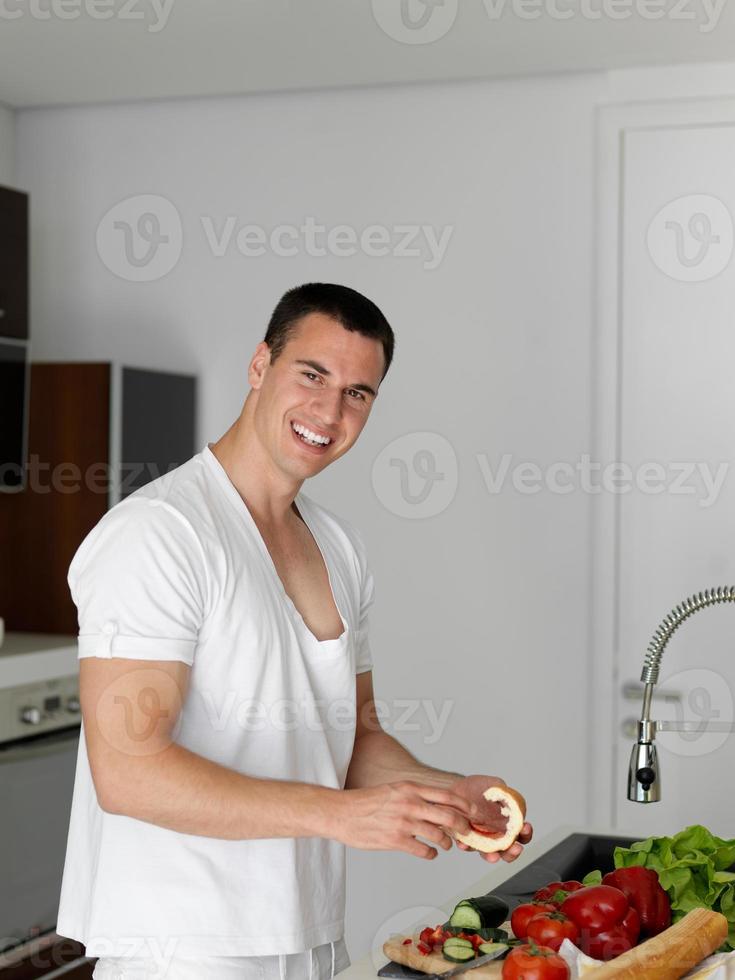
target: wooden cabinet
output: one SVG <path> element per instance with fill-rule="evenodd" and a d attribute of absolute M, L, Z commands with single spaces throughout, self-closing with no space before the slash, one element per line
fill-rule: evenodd
<path fill-rule="evenodd" d="M 95 961 L 86 960 L 64 974 L 65 980 L 89 980 L 93 975 Z"/>
<path fill-rule="evenodd" d="M 59 936 L 53 932 L 44 934 L 10 951 L 0 954 L 0 980 L 37 980 L 49 976 L 58 976 L 63 973 L 64 980 L 88 980 L 92 978 L 96 959 L 86 959 L 84 946 L 79 942 Z"/>
<path fill-rule="evenodd" d="M 23 491 L 0 495 L 0 593 L 7 631 L 77 634 L 77 611 L 69 595 L 67 570 L 77 547 L 107 509 L 139 487 L 189 459 L 195 452 L 196 378 L 191 375 L 141 369 L 109 363 L 35 363 L 31 365 L 28 471 Z"/>
<path fill-rule="evenodd" d="M 67 967 L 63 973 L 64 980 L 92 980 L 96 960 L 81 958 L 73 965 L 67 960 L 55 963 L 51 962 L 47 963 L 35 959 L 23 962 L 14 967 L 0 968 L 0 980 L 40 980 L 44 977 L 52 975 L 59 976 L 57 972 L 60 967 Z"/>
<path fill-rule="evenodd" d="M 28 339 L 29 333 L 29 236 L 28 225 L 29 217 L 28 194 L 0 186 L 0 337 L 19 339 Z"/>

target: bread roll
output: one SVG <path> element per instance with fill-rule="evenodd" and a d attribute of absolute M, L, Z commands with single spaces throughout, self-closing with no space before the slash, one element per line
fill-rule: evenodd
<path fill-rule="evenodd" d="M 520 793 L 504 784 L 496 785 L 497 781 L 490 777 L 476 776 L 469 776 L 453 784 L 449 789 L 464 798 L 477 814 L 476 818 L 472 820 L 470 833 L 464 834 L 453 833 L 454 837 L 465 845 L 486 853 L 505 851 L 514 843 L 521 831 L 525 821 L 526 809 L 526 801 Z"/>

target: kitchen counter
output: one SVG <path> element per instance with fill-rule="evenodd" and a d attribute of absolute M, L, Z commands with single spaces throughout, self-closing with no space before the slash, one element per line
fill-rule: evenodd
<path fill-rule="evenodd" d="M 478 855 L 477 860 L 478 877 L 472 880 L 462 892 L 445 901 L 437 900 L 436 904 L 449 916 L 457 903 L 463 898 L 480 895 L 500 889 L 503 883 L 530 865 L 538 861 L 550 850 L 570 835 L 576 833 L 620 837 L 626 836 L 626 832 L 618 830 L 579 828 L 572 826 L 562 826 L 545 836 L 536 839 L 524 849 L 523 853 L 514 863 L 501 862 L 492 865 L 486 864 Z M 375 980 L 378 971 L 387 961 L 381 947 L 389 935 L 375 936 L 372 952 L 355 962 L 338 976 L 347 980 Z M 432 895 L 422 895 L 415 904 L 431 905 Z M 433 922 L 414 922 L 415 927 L 437 924 Z M 627 832 L 627 836 L 636 837 L 635 832 Z M 549 877 L 553 879 L 555 872 L 551 869 Z"/>
<path fill-rule="evenodd" d="M 16 632 L 6 632 L 4 641 L 0 647 L 0 688 L 8 688 L 56 678 L 77 675 L 79 671 L 77 641 L 77 636 Z"/>

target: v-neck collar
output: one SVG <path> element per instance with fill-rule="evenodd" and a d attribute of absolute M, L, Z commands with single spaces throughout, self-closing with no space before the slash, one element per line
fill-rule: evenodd
<path fill-rule="evenodd" d="M 246 503 L 232 482 L 221 463 L 207 443 L 202 451 L 202 456 L 233 506 L 250 528 L 262 557 L 271 575 L 284 602 L 301 627 L 312 641 L 318 645 L 324 645 L 337 643 L 344 639 L 348 631 L 348 625 L 337 601 L 333 585 L 332 572 L 325 553 L 309 518 L 310 500 L 300 490 L 294 499 L 299 514 L 310 533 L 323 560 L 333 601 L 343 625 L 343 631 L 339 637 L 318 640 L 306 623 L 285 588 L 263 537 Z"/>

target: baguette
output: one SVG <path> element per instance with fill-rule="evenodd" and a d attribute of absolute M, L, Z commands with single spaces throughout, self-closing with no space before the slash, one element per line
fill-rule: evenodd
<path fill-rule="evenodd" d="M 728 934 L 728 920 L 720 913 L 702 908 L 695 908 L 676 924 L 606 964 L 590 971 L 588 975 L 593 980 L 677 980 L 721 946 Z"/>

